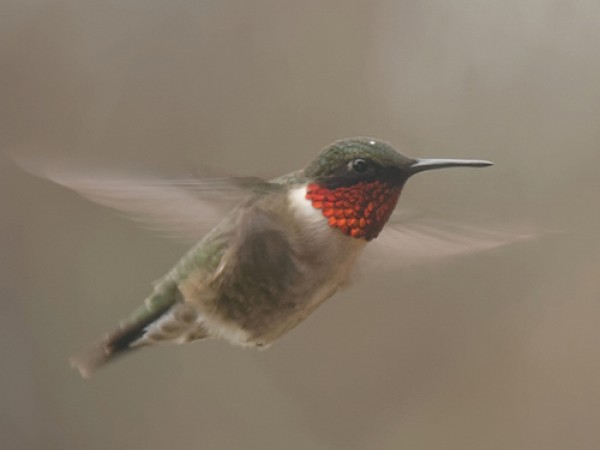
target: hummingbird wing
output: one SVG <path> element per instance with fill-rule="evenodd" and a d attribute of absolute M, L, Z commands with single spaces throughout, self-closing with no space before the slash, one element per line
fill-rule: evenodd
<path fill-rule="evenodd" d="M 33 160 L 18 160 L 17 164 L 27 172 L 73 190 L 83 197 L 103 206 L 117 210 L 150 230 L 157 231 L 166 236 L 185 242 L 196 242 L 208 231 L 234 206 L 249 195 L 272 189 L 273 185 L 258 177 L 217 176 L 164 179 L 158 177 L 112 174 L 69 167 L 61 164 L 41 162 Z"/>
<path fill-rule="evenodd" d="M 399 220 L 388 223 L 380 235 L 365 249 L 365 258 L 371 266 L 380 270 L 394 270 L 405 267 L 418 265 L 452 257 L 488 250 L 535 237 L 538 233 L 525 226 L 506 226 L 505 228 L 481 226 L 421 217 L 413 217 L 408 220 Z"/>

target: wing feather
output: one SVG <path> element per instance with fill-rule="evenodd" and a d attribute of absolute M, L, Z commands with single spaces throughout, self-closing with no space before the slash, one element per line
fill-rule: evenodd
<path fill-rule="evenodd" d="M 246 197 L 261 189 L 269 189 L 273 186 L 269 182 L 257 177 L 216 177 L 163 179 L 156 177 L 109 174 L 98 171 L 84 170 L 60 163 L 48 163 L 30 159 L 18 160 L 17 164 L 27 172 L 72 190 L 87 199 L 100 205 L 116 210 L 147 228 L 159 232 L 165 236 L 186 242 L 195 242 L 214 226 L 227 212 Z"/>
<path fill-rule="evenodd" d="M 469 254 L 492 249 L 520 241 L 530 240 L 540 234 L 529 226 L 519 225 L 510 225 L 503 228 L 483 226 L 424 218 L 414 217 L 407 221 L 387 225 L 381 234 L 365 251 L 365 255 L 370 264 L 379 270 L 394 270 L 409 266 L 419 265 L 452 257 Z"/>

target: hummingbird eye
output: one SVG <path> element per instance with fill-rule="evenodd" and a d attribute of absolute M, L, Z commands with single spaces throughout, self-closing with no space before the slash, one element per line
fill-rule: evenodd
<path fill-rule="evenodd" d="M 357 173 L 362 174 L 366 173 L 368 171 L 369 167 L 369 163 L 364 159 L 359 158 L 354 160 L 350 161 L 349 165 L 349 169 L 352 170 Z"/>

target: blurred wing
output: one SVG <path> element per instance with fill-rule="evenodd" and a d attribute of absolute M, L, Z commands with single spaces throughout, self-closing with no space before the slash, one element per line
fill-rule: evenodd
<path fill-rule="evenodd" d="M 527 231 L 526 227 L 506 227 L 505 229 L 491 228 L 424 218 L 414 218 L 403 222 L 388 224 L 377 239 L 367 246 L 365 253 L 365 259 L 369 265 L 373 266 L 379 270 L 392 270 L 436 261 L 446 258 L 488 250 L 516 242 L 531 239 L 538 234 L 533 231 Z"/>
<path fill-rule="evenodd" d="M 253 193 L 274 188 L 270 183 L 259 178 L 249 177 L 218 177 L 163 180 L 159 178 L 111 175 L 98 173 L 83 173 L 78 169 L 59 167 L 54 163 L 48 164 L 32 160 L 19 160 L 18 164 L 29 173 L 49 180 L 73 190 L 82 196 L 100 205 L 114 209 L 152 230 L 160 232 L 168 237 L 188 242 L 196 242 L 220 220 L 228 210 Z"/>

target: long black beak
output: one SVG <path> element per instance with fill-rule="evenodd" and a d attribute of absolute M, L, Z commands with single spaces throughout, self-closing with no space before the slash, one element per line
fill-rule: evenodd
<path fill-rule="evenodd" d="M 409 166 L 409 172 L 411 175 L 423 171 L 453 167 L 484 167 L 492 165 L 494 164 L 492 162 L 484 160 L 472 160 L 450 159 L 416 159 L 414 163 Z"/>

